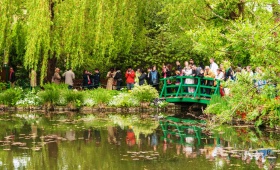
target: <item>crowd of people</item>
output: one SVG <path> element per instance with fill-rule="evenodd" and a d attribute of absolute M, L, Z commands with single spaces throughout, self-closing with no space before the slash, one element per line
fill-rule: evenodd
<path fill-rule="evenodd" d="M 206 77 L 213 78 L 217 80 L 236 80 L 236 75 L 240 73 L 246 73 L 252 76 L 255 74 L 262 74 L 261 68 L 257 67 L 254 74 L 250 66 L 242 67 L 239 64 L 234 71 L 231 67 L 225 68 L 223 64 L 218 65 L 213 58 L 210 58 L 208 66 L 204 66 L 201 61 L 197 66 L 193 59 L 184 62 L 183 67 L 180 62 L 181 61 L 176 61 L 175 68 L 170 64 L 163 65 L 160 71 L 158 71 L 156 66 L 149 67 L 145 70 L 141 68 L 138 68 L 134 71 L 132 67 L 128 67 L 126 71 L 122 73 L 121 69 L 117 68 L 116 69 L 112 68 L 109 71 L 106 75 L 107 82 L 106 89 L 111 90 L 120 90 L 125 83 L 128 90 L 130 90 L 136 85 L 140 86 L 146 84 L 151 85 L 159 91 L 160 78 L 176 77 L 185 76 L 199 77 L 201 78 Z M 88 70 L 84 70 L 82 78 L 82 89 L 89 89 L 98 88 L 101 83 L 101 76 L 100 72 L 98 68 L 96 68 L 93 73 L 89 72 Z M 65 81 L 69 88 L 69 89 L 73 89 L 74 83 L 75 75 L 71 68 L 61 75 L 60 74 L 60 69 L 56 68 L 53 76 L 52 77 L 52 83 L 60 84 L 63 76 Z M 37 85 L 36 80 L 37 75 L 33 68 L 31 69 L 30 78 L 30 84 L 32 88 Z M 13 68 L 10 68 L 9 80 L 11 83 L 12 88 L 15 83 L 15 74 Z M 198 84 L 197 79 L 191 78 L 187 78 L 183 80 L 185 84 Z M 201 80 L 201 84 L 204 85 L 211 86 L 215 85 L 215 81 L 205 80 Z M 176 78 L 174 82 L 167 80 L 168 85 L 173 83 L 179 85 L 181 80 L 180 78 Z M 188 93 L 194 93 L 195 89 L 194 87 L 189 87 L 185 89 Z M 266 84 L 266 81 L 258 81 L 255 85 L 260 86 Z M 205 93 L 210 94 L 211 89 L 205 89 L 202 91 Z M 167 89 L 169 93 L 171 89 Z"/>
<path fill-rule="evenodd" d="M 119 68 L 115 69 L 111 68 L 106 77 L 108 79 L 106 89 L 110 90 L 114 89 L 119 90 L 121 89 L 121 85 L 125 82 L 128 90 L 130 90 L 136 85 L 140 85 L 147 84 L 152 86 L 159 91 L 160 78 L 176 77 L 185 76 L 198 77 L 202 78 L 205 77 L 212 78 L 216 80 L 236 80 L 236 75 L 242 72 L 253 76 L 255 74 L 262 73 L 261 69 L 257 68 L 254 74 L 249 65 L 243 68 L 239 64 L 234 71 L 232 67 L 225 68 L 223 64 L 218 65 L 212 57 L 209 61 L 209 66 L 204 66 L 201 61 L 197 66 L 192 58 L 188 61 L 185 61 L 183 66 L 181 66 L 180 61 L 176 61 L 176 67 L 174 67 L 170 64 L 163 65 L 160 71 L 154 66 L 150 67 L 145 70 L 141 68 L 137 68 L 135 72 L 132 67 L 128 67 L 123 75 Z M 215 85 L 215 81 L 201 79 L 201 85 L 213 86 Z M 185 84 L 198 84 L 197 79 L 191 78 L 187 78 L 183 80 Z M 181 79 L 177 78 L 175 82 L 170 81 L 172 80 L 166 80 L 169 85 L 173 83 L 179 86 Z M 194 93 L 195 89 L 194 87 L 189 87 L 185 90 L 189 93 Z M 211 88 L 207 89 L 203 89 L 204 93 L 210 94 Z M 123 76 L 127 80 L 123 81 Z M 173 89 L 167 89 L 169 91 Z"/>

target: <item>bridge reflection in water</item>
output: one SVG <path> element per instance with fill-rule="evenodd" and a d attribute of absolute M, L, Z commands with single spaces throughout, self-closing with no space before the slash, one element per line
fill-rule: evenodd
<path fill-rule="evenodd" d="M 172 76 L 174 77 L 170 77 L 161 79 L 163 86 L 160 94 L 160 98 L 172 103 L 185 102 L 192 102 L 196 103 L 209 104 L 212 95 L 220 95 L 220 80 L 218 80 L 211 78 L 206 77 L 202 78 L 201 77 L 185 76 Z M 194 83 L 195 84 L 186 84 L 185 81 L 187 79 L 193 79 Z"/>
<path fill-rule="evenodd" d="M 259 168 L 264 168 L 266 162 L 268 163 L 266 168 L 273 169 L 275 168 L 277 162 L 276 161 L 280 150 L 276 150 L 275 148 L 263 148 L 253 149 L 251 145 L 249 148 L 244 146 L 238 147 L 235 143 L 231 147 L 231 142 L 222 138 L 224 137 L 223 133 L 218 133 L 212 132 L 209 134 L 207 134 L 206 126 L 206 122 L 202 120 L 185 119 L 170 116 L 163 119 L 159 121 L 163 136 L 162 135 L 161 140 L 166 144 L 176 144 L 177 155 L 181 154 L 181 149 L 186 156 L 187 157 L 197 157 L 197 153 L 205 154 L 207 159 L 212 160 L 216 157 L 222 158 L 229 164 L 232 157 L 243 161 L 248 164 L 254 161 Z M 250 144 L 253 141 L 249 141 Z"/>
<path fill-rule="evenodd" d="M 164 120 L 160 120 L 160 125 L 162 129 L 163 135 L 163 140 L 166 142 L 173 142 L 177 143 L 178 142 L 181 144 L 193 144 L 193 139 L 197 139 L 197 144 L 199 147 L 201 143 L 202 133 L 202 127 L 206 123 L 203 121 L 199 120 L 183 119 L 172 117 L 168 117 Z M 175 140 L 172 138 L 175 137 Z M 203 125 L 201 126 L 198 125 Z"/>

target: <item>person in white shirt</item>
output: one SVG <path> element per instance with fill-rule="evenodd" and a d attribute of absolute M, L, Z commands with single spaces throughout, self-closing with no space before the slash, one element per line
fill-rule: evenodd
<path fill-rule="evenodd" d="M 65 84 L 68 84 L 68 89 L 72 89 L 73 87 L 73 83 L 74 85 L 73 80 L 75 79 L 75 75 L 71 68 L 69 70 L 62 74 L 64 75 L 61 76 L 65 77 Z"/>
<path fill-rule="evenodd" d="M 252 70 L 251 71 L 251 66 L 247 66 L 246 69 L 247 73 L 251 76 L 255 75 L 254 74 Z"/>
<path fill-rule="evenodd" d="M 210 67 L 211 71 L 215 74 L 216 77 L 217 75 L 217 69 L 219 68 L 217 64 L 215 63 L 213 58 L 211 58 L 210 61 Z"/>
<path fill-rule="evenodd" d="M 223 80 L 224 78 L 224 71 L 223 73 L 222 69 L 217 69 L 217 76 L 216 74 L 215 79 L 219 80 Z"/>

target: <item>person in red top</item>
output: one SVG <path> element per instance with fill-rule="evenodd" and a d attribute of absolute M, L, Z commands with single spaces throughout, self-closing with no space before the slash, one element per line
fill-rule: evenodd
<path fill-rule="evenodd" d="M 134 87 L 135 73 L 132 68 L 133 67 L 128 67 L 128 71 L 127 69 L 125 76 L 126 77 L 127 89 L 130 90 Z"/>

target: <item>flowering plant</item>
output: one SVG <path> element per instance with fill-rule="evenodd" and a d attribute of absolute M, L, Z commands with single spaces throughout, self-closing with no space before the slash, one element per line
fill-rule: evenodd
<path fill-rule="evenodd" d="M 139 102 L 135 96 L 131 95 L 131 93 L 122 93 L 118 94 L 119 95 L 113 97 L 110 101 L 108 105 L 110 106 L 123 107 L 128 107 L 139 106 Z"/>

